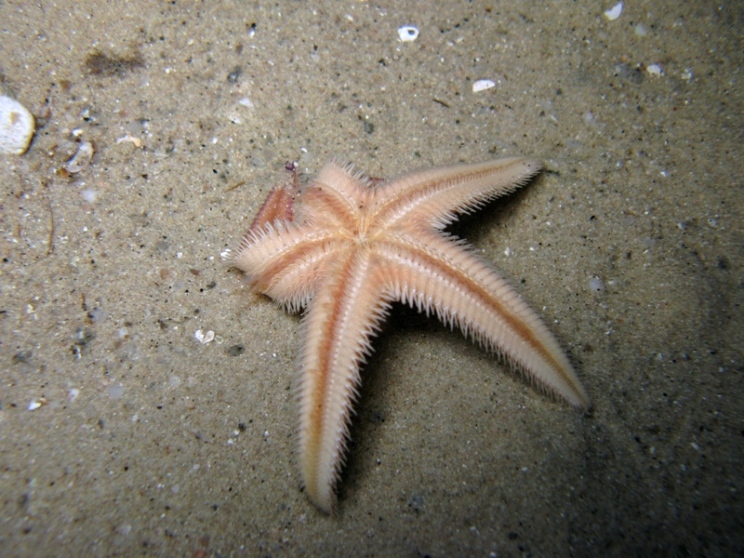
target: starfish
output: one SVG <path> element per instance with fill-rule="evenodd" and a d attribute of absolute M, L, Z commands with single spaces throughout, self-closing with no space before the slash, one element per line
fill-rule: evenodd
<path fill-rule="evenodd" d="M 524 158 L 507 158 L 484 163 L 449 166 L 414 172 L 389 181 L 368 178 L 350 165 L 333 161 L 325 165 L 315 179 L 300 188 L 293 167 L 288 167 L 294 178 L 272 190 L 231 260 L 245 274 L 252 288 L 295 312 L 305 309 L 297 391 L 300 410 L 298 438 L 301 475 L 307 494 L 318 508 L 331 514 L 336 502 L 335 492 L 346 450 L 352 406 L 359 393 L 360 367 L 372 350 L 371 342 L 395 300 L 437 317 L 510 362 L 513 367 L 546 392 L 580 409 L 587 409 L 590 401 L 565 354 L 545 325 L 498 273 L 460 240 L 444 232 L 445 227 L 456 220 L 458 214 L 472 212 L 493 199 L 517 189 L 541 170 L 541 164 Z"/>

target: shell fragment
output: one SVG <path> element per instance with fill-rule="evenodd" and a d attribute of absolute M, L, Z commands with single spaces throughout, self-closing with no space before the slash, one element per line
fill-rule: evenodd
<path fill-rule="evenodd" d="M 87 167 L 90 163 L 94 153 L 93 145 L 89 141 L 84 141 L 80 143 L 77 151 L 73 157 L 65 163 L 64 168 L 70 174 L 74 174 L 78 173 Z"/>
<path fill-rule="evenodd" d="M 27 150 L 35 130 L 35 121 L 33 115 L 22 105 L 17 101 L 9 97 L 2 95 L 0 98 L 0 152 L 22 155 Z"/>
<path fill-rule="evenodd" d="M 613 7 L 609 9 L 604 12 L 604 17 L 609 21 L 613 21 L 617 19 L 621 14 L 623 10 L 623 1 L 616 3 Z"/>
<path fill-rule="evenodd" d="M 473 83 L 472 88 L 472 92 L 477 93 L 495 87 L 496 83 L 492 80 L 488 79 L 479 79 Z"/>
<path fill-rule="evenodd" d="M 419 30 L 415 26 L 409 25 L 405 25 L 398 28 L 399 41 L 404 42 L 410 42 L 414 41 L 418 38 L 419 34 Z"/>

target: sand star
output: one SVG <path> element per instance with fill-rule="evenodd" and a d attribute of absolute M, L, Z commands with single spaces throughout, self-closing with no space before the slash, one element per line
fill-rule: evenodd
<path fill-rule="evenodd" d="M 306 308 L 297 390 L 300 408 L 299 457 L 303 482 L 310 499 L 322 510 L 332 512 L 335 502 L 335 490 L 348 441 L 350 416 L 360 383 L 360 366 L 372 350 L 371 342 L 393 302 L 400 301 L 458 328 L 485 347 L 505 358 L 512 366 L 545 391 L 583 410 L 589 407 L 589 399 L 566 356 L 547 328 L 497 272 L 463 243 L 443 231 L 459 214 L 470 212 L 526 183 L 541 169 L 540 164 L 520 157 L 475 164 L 459 165 L 414 172 L 390 181 L 371 180 L 347 165 L 332 162 L 323 167 L 318 176 L 300 189 L 296 177 L 271 192 L 234 256 L 233 264 L 245 273 L 253 289 L 269 296 L 292 312 Z"/>

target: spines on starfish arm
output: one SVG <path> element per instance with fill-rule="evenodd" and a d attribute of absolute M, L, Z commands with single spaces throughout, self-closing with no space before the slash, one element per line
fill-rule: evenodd
<path fill-rule="evenodd" d="M 558 343 L 540 319 L 492 266 L 467 249 L 454 244 L 441 233 L 433 232 L 396 244 L 391 242 L 383 253 L 390 263 L 383 268 L 392 297 L 429 314 L 435 312 L 440 320 L 447 325 L 456 325 L 466 335 L 511 363 L 513 367 L 545 391 L 581 409 L 589 408 L 589 399 L 574 370 Z"/>
<path fill-rule="evenodd" d="M 389 307 L 389 299 L 382 295 L 375 267 L 366 255 L 358 255 L 340 261 L 327 281 L 320 288 L 303 321 L 304 340 L 297 394 L 300 402 L 300 421 L 298 431 L 299 455 L 304 486 L 311 500 L 323 511 L 332 512 L 335 504 L 335 489 L 343 464 L 348 440 L 350 419 L 360 382 L 360 366 L 372 350 L 371 339 L 376 335 Z"/>
<path fill-rule="evenodd" d="M 256 231 L 262 228 L 266 225 L 279 221 L 292 221 L 294 218 L 294 202 L 299 192 L 299 182 L 297 173 L 293 164 L 290 170 L 285 174 L 282 182 L 271 190 L 254 218 L 249 231 Z"/>
<path fill-rule="evenodd" d="M 412 221 L 426 227 L 442 229 L 455 220 L 459 214 L 471 212 L 479 208 L 488 201 L 507 194 L 524 185 L 543 168 L 540 162 L 519 157 L 515 157 L 474 164 L 455 165 L 414 172 L 385 183 L 373 193 L 378 206 L 375 219 L 378 227 L 410 226 Z"/>
<path fill-rule="evenodd" d="M 338 242 L 328 231 L 321 229 L 306 230 L 293 223 L 279 221 L 257 230 L 249 231 L 232 257 L 232 263 L 244 272 L 252 288 L 270 297 L 292 312 L 296 312 L 307 305 L 318 281 L 322 280 L 322 270 L 326 262 L 333 258 Z"/>
<path fill-rule="evenodd" d="M 350 165 L 343 166 L 333 161 L 322 167 L 318 175 L 302 189 L 301 202 L 298 206 L 298 217 L 314 224 L 325 227 L 335 227 L 339 230 L 351 231 L 357 229 L 361 217 L 364 213 L 364 209 L 373 190 L 370 186 L 370 180 L 364 175 L 354 171 Z"/>
<path fill-rule="evenodd" d="M 324 167 L 335 167 L 347 175 L 363 187 L 369 187 L 373 185 L 375 181 L 363 170 L 356 168 L 356 165 L 352 162 L 342 158 L 333 157 Z"/>

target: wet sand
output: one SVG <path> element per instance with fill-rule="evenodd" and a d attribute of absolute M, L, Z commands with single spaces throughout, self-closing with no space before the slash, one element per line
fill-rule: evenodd
<path fill-rule="evenodd" d="M 2 92 L 22 102 L 38 119 L 35 138 L 24 156 L 0 154 L 0 547 L 6 556 L 526 556 L 731 555 L 744 552 L 742 363 L 743 348 L 742 47 L 742 4 L 630 2 L 614 22 L 602 16 L 607 4 L 453 2 L 437 10 L 427 2 L 171 3 L 136 2 L 113 6 L 96 3 L 0 3 Z M 331 157 L 347 158 L 374 177 L 388 177 L 431 165 L 479 161 L 516 154 L 542 159 L 548 170 L 525 188 L 452 227 L 501 270 L 563 343 L 595 405 L 584 415 L 542 394 L 461 335 L 404 307 L 395 307 L 366 367 L 335 517 L 317 512 L 302 493 L 294 456 L 294 370 L 300 343 L 300 320 L 253 293 L 219 255 L 236 243 L 289 160 L 311 176 Z M 71 168 L 68 162 L 87 141 L 95 150 L 91 159 Z M 401 43 L 397 30 L 407 24 L 419 29 L 417 40 Z M 473 92 L 475 81 L 493 80 L 493 88 Z"/>

